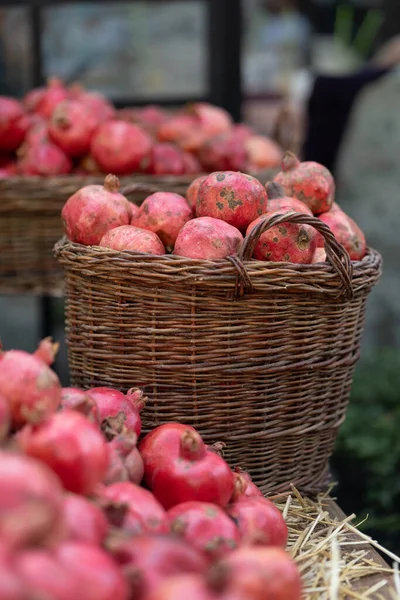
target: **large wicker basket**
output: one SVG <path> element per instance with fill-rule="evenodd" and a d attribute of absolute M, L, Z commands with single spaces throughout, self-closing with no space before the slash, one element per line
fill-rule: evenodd
<path fill-rule="evenodd" d="M 67 199 L 80 188 L 91 183 L 102 183 L 105 176 L 89 177 L 67 175 L 52 178 L 28 177 L 14 177 L 0 180 L 0 293 L 34 293 L 56 295 L 62 294 L 63 286 L 63 273 L 53 256 L 53 247 L 62 235 L 61 210 Z M 146 184 L 146 194 L 137 186 L 130 195 L 130 200 L 139 205 L 153 187 L 184 194 L 193 177 L 146 177 L 142 176 L 122 178 L 122 185 L 135 183 Z"/>
<path fill-rule="evenodd" d="M 143 414 L 145 430 L 168 421 L 179 421 L 196 426 L 207 442 L 226 442 L 225 456 L 231 464 L 239 464 L 250 471 L 255 481 L 266 491 L 286 489 L 290 483 L 308 491 L 322 487 L 326 481 L 328 462 L 339 427 L 344 418 L 362 334 L 367 296 L 380 277 L 381 257 L 371 248 L 361 262 L 352 263 L 346 251 L 338 244 L 327 226 L 314 217 L 293 213 L 275 217 L 255 228 L 245 241 L 237 257 L 218 261 L 201 261 L 172 256 L 153 256 L 78 245 L 63 239 L 56 245 L 56 256 L 66 271 L 66 328 L 72 384 L 86 388 L 99 385 L 114 386 L 124 390 L 134 385 L 144 386 L 151 400 Z M 259 235 L 268 227 L 286 221 L 311 224 L 324 235 L 329 263 L 311 265 L 275 264 L 249 260 Z"/>

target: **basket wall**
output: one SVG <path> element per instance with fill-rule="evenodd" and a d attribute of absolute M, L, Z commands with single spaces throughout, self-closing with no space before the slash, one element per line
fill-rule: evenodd
<path fill-rule="evenodd" d="M 256 483 L 265 491 L 279 491 L 294 483 L 298 488 L 309 491 L 321 488 L 326 481 L 328 459 L 332 451 L 338 429 L 344 418 L 363 328 L 367 295 L 380 276 L 380 257 L 373 250 L 355 267 L 352 281 L 354 293 L 352 300 L 338 299 L 338 277 L 331 265 L 269 265 L 255 261 L 244 264 L 254 284 L 254 292 L 233 298 L 237 272 L 229 261 L 208 262 L 169 257 L 152 257 L 87 248 L 63 241 L 55 250 L 65 269 L 67 336 L 72 384 L 84 388 L 101 385 L 112 386 L 125 390 L 136 385 L 144 387 L 151 400 L 143 411 L 144 431 L 167 421 L 180 421 L 195 426 L 209 444 L 219 440 L 226 443 L 225 456 L 232 466 L 237 464 L 250 471 Z"/>

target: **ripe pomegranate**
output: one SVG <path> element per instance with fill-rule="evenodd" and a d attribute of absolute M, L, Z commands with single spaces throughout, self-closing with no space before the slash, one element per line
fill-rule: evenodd
<path fill-rule="evenodd" d="M 108 544 L 108 548 L 121 567 L 130 585 L 131 597 L 137 600 L 144 600 L 161 585 L 172 577 L 183 574 L 205 574 L 209 565 L 207 558 L 192 546 L 178 539 L 164 535 L 142 535 L 132 539 L 118 540 L 114 543 Z"/>
<path fill-rule="evenodd" d="M 325 249 L 321 247 L 317 247 L 313 255 L 312 260 L 312 264 L 323 263 L 325 263 L 327 258 Z"/>
<path fill-rule="evenodd" d="M 311 263 L 312 257 L 317 246 L 317 232 L 311 225 L 302 225 L 288 222 L 284 222 L 267 230 L 261 235 L 252 256 L 258 260 L 278 262 L 288 262 L 306 264 Z M 265 214 L 250 224 L 247 230 L 247 236 L 253 228 L 261 222 L 276 215 L 292 212 L 294 208 L 299 212 L 309 214 L 309 209 L 304 205 L 293 203 L 293 199 L 286 197 L 283 188 L 279 184 L 273 183 L 267 185 L 268 196 L 273 198 L 272 202 L 279 203 L 279 208 L 272 207 L 272 211 L 268 208 Z"/>
<path fill-rule="evenodd" d="M 142 204 L 132 222 L 134 226 L 156 233 L 165 247 L 172 248 L 181 229 L 193 216 L 192 212 L 183 196 L 170 192 L 158 192 L 149 196 Z"/>
<path fill-rule="evenodd" d="M 108 502 L 108 514 L 110 522 L 121 529 L 126 533 L 130 535 L 137 535 L 145 533 L 164 533 L 168 532 L 168 528 L 167 515 L 164 509 L 151 492 L 131 482 L 118 482 L 104 488 L 101 494 L 102 499 Z"/>
<path fill-rule="evenodd" d="M 117 435 L 127 433 L 133 433 L 139 436 L 141 432 L 141 423 L 140 412 L 143 408 L 147 399 L 139 388 L 131 388 L 126 395 L 119 391 L 108 387 L 92 388 L 87 392 L 96 404 L 99 412 L 101 427 L 106 436 L 110 440 Z"/>
<path fill-rule="evenodd" d="M 171 459 L 179 456 L 181 436 L 187 431 L 195 432 L 195 428 L 179 423 L 168 423 L 155 428 L 144 437 L 140 442 L 138 448 L 144 462 L 145 473 L 144 475 L 145 483 L 150 487 L 152 482 L 153 474 L 157 469 L 160 461 L 167 456 Z"/>
<path fill-rule="evenodd" d="M 93 111 L 89 108 L 80 102 L 71 100 L 66 100 L 57 105 L 52 114 L 49 126 L 49 136 L 65 153 L 72 157 L 77 158 L 82 157 L 90 151 L 91 139 L 100 121 Z"/>
<path fill-rule="evenodd" d="M 256 172 L 263 169 L 275 169 L 279 167 L 282 159 L 282 150 L 278 144 L 271 139 L 264 136 L 257 135 L 253 135 L 244 140 L 244 144 L 247 156 L 247 169 L 251 172 Z"/>
<path fill-rule="evenodd" d="M 48 420 L 36 426 L 26 426 L 19 434 L 18 441 L 21 448 L 26 454 L 41 460 L 51 468 L 59 476 L 66 490 L 79 494 L 88 495 L 94 491 L 98 483 L 102 481 L 107 469 L 109 457 L 107 445 L 97 427 L 84 416 L 75 410 L 66 409 L 61 412 L 51 416 Z"/>
<path fill-rule="evenodd" d="M 195 212 L 198 195 L 199 189 L 204 180 L 208 177 L 206 176 L 202 176 L 193 180 L 193 181 L 188 188 L 186 192 L 186 199 L 190 207 Z"/>
<path fill-rule="evenodd" d="M 80 84 L 75 84 L 69 87 L 69 96 L 72 100 L 77 101 L 88 111 L 91 113 L 98 123 L 114 118 L 116 113 L 115 109 L 112 104 L 108 101 L 104 95 L 99 92 L 85 91 Z"/>
<path fill-rule="evenodd" d="M 147 173 L 158 175 L 182 175 L 185 171 L 185 165 L 182 151 L 171 143 L 158 143 L 153 146 L 149 158 L 149 163 L 144 170 Z"/>
<path fill-rule="evenodd" d="M 31 90 L 26 94 L 23 100 L 23 105 L 27 112 L 32 113 L 37 113 L 37 108 L 42 99 L 45 89 L 44 87 L 39 87 Z"/>
<path fill-rule="evenodd" d="M 89 396 L 87 392 L 76 388 L 62 388 L 61 406 L 62 410 L 69 409 L 77 410 L 86 416 L 94 424 L 100 425 L 100 416 L 98 408 L 94 400 Z"/>
<path fill-rule="evenodd" d="M 154 105 L 149 105 L 143 108 L 137 109 L 128 108 L 120 110 L 118 114 L 119 118 L 127 121 L 137 123 L 153 135 L 155 135 L 160 126 L 168 119 L 168 115 L 166 113 L 161 107 Z"/>
<path fill-rule="evenodd" d="M 300 575 L 295 564 L 286 552 L 282 548 L 244 547 L 234 551 L 212 569 L 208 577 L 209 583 L 215 590 L 224 590 L 223 598 L 236 598 L 244 600 L 302 600 L 302 587 Z"/>
<path fill-rule="evenodd" d="M 198 119 L 194 116 L 191 115 L 178 113 L 167 120 L 159 127 L 157 134 L 159 141 L 164 142 L 174 142 L 176 143 L 189 137 L 193 131 L 197 129 L 199 124 Z"/>
<path fill-rule="evenodd" d="M 119 251 L 133 251 L 143 253 L 158 255 L 162 255 L 166 253 L 164 246 L 158 236 L 155 233 L 130 225 L 118 227 L 106 233 L 100 241 L 99 246 Z"/>
<path fill-rule="evenodd" d="M 264 213 L 267 207 L 267 192 L 260 182 L 251 176 L 235 172 L 227 171 L 225 172 L 216 172 L 209 175 L 201 185 L 199 189 L 196 207 L 196 213 L 198 217 L 206 216 L 220 219 L 232 225 L 243 232 L 253 220 Z"/>
<path fill-rule="evenodd" d="M 78 582 L 78 596 L 69 596 L 75 600 L 128 600 L 129 595 L 127 585 L 117 564 L 108 556 L 104 550 L 94 545 L 87 544 L 80 542 L 65 542 L 56 548 L 55 555 L 61 565 L 69 574 L 72 580 Z"/>
<path fill-rule="evenodd" d="M 246 168 L 247 157 L 242 141 L 231 135 L 224 135 L 207 140 L 200 149 L 198 155 L 200 161 L 205 171 L 240 171 Z"/>
<path fill-rule="evenodd" d="M 54 413 L 57 409 L 61 401 L 61 385 L 55 373 L 39 358 L 23 351 L 12 350 L 0 354 L 0 392 L 7 401 L 11 414 L 13 425 L 18 427 L 30 422 L 40 422 Z"/>
<path fill-rule="evenodd" d="M 235 138 L 243 141 L 243 142 L 249 138 L 255 135 L 253 130 L 250 126 L 240 123 L 238 124 L 234 124 L 232 128 L 231 133 Z"/>
<path fill-rule="evenodd" d="M 316 215 L 327 212 L 332 205 L 334 199 L 335 189 L 335 183 L 332 175 L 329 170 L 320 164 L 315 162 L 300 162 L 294 154 L 290 152 L 286 152 L 283 157 L 281 166 L 282 170 L 275 176 L 274 181 L 282 185 L 287 195 L 295 197 L 304 202 L 311 210 Z"/>
<path fill-rule="evenodd" d="M 184 174 L 193 175 L 200 173 L 203 170 L 199 161 L 194 155 L 189 152 L 183 151 L 182 155 L 184 166 Z"/>
<path fill-rule="evenodd" d="M 243 240 L 243 236 L 237 228 L 221 220 L 210 217 L 201 217 L 189 221 L 181 230 L 178 235 L 175 245 L 174 254 L 180 256 L 197 259 L 213 260 L 225 258 L 236 254 Z"/>
<path fill-rule="evenodd" d="M 0 442 L 6 438 L 9 432 L 11 423 L 11 418 L 9 406 L 6 398 L 0 393 Z"/>
<path fill-rule="evenodd" d="M 120 184 L 118 178 L 113 175 L 109 175 L 105 178 L 104 185 L 91 185 L 83 187 L 68 199 L 62 210 L 62 217 L 66 235 L 71 241 L 87 245 L 98 245 L 106 232 L 116 227 L 129 224 L 131 216 L 131 204 L 119 191 Z"/>
<path fill-rule="evenodd" d="M 150 153 L 152 145 L 152 141 L 148 134 L 137 125 L 121 121 L 111 120 L 105 122 L 100 125 L 92 139 L 91 146 L 91 152 L 96 161 L 105 172 L 110 171 L 117 174 L 129 174 L 140 170 L 141 165 L 148 157 Z"/>
<path fill-rule="evenodd" d="M 233 125 L 232 119 L 228 112 L 221 108 L 207 103 L 196 103 L 188 106 L 187 109 L 188 114 L 192 114 L 196 116 L 199 121 L 200 128 L 204 133 L 210 137 L 218 136 L 220 134 L 230 131 Z"/>
<path fill-rule="evenodd" d="M 244 497 L 242 496 L 228 508 L 228 513 L 237 525 L 242 538 L 242 543 L 252 545 L 256 544 L 270 546 L 277 546 L 285 548 L 287 543 L 288 533 L 287 526 L 279 509 L 269 500 L 265 498 L 257 496 L 253 497 Z"/>
<path fill-rule="evenodd" d="M 123 434 L 117 436 L 108 443 L 109 453 L 110 458 L 107 473 L 103 482 L 109 485 L 115 483 L 125 481 L 130 481 L 137 484 L 141 483 L 144 473 L 144 465 L 141 456 L 137 447 L 137 437 L 135 433 Z"/>
<path fill-rule="evenodd" d="M 172 532 L 184 538 L 191 546 L 204 553 L 213 560 L 221 558 L 239 546 L 241 538 L 238 528 L 233 520 L 220 507 L 210 503 L 193 501 L 179 504 L 168 511 Z"/>
<path fill-rule="evenodd" d="M 27 591 L 20 577 L 15 571 L 13 560 L 14 556 L 10 551 L 10 549 L 4 545 L 0 545 L 0 598 L 3 600 L 26 600 L 26 593 Z"/>
<path fill-rule="evenodd" d="M 72 163 L 65 153 L 56 145 L 50 142 L 44 142 L 31 145 L 21 148 L 21 152 L 17 164 L 18 172 L 23 175 L 34 176 L 51 176 L 62 175 L 70 173 L 72 169 Z"/>
<path fill-rule="evenodd" d="M 3 96 L 0 96 L 0 152 L 14 152 L 22 142 L 29 126 L 29 120 L 26 118 L 22 104 L 17 100 Z"/>
<path fill-rule="evenodd" d="M 64 498 L 63 508 L 64 520 L 66 527 L 66 535 L 67 539 L 98 545 L 102 544 L 108 532 L 109 525 L 105 516 L 100 507 L 82 496 L 74 494 L 66 494 Z"/>
<path fill-rule="evenodd" d="M 24 139 L 23 149 L 21 151 L 21 157 L 26 151 L 27 147 L 44 144 L 49 141 L 48 130 L 48 121 L 41 118 L 33 124 L 27 132 Z"/>
<path fill-rule="evenodd" d="M 47 86 L 39 93 L 38 91 L 35 99 L 36 105 L 34 108 L 34 112 L 40 114 L 44 119 L 49 119 L 57 105 L 68 97 L 68 93 L 59 79 L 55 78 L 48 79 Z"/>
<path fill-rule="evenodd" d="M 27 591 L 27 595 L 22 598 L 61 600 L 79 599 L 83 597 L 79 593 L 79 583 L 60 562 L 51 550 L 26 550 L 17 554 L 13 562 L 13 567 L 14 571 L 18 576 L 19 580 Z"/>
<path fill-rule="evenodd" d="M 62 514 L 63 492 L 60 482 L 54 473 L 43 463 L 23 455 L 0 451 L 1 468 L 0 473 L 0 540 L 9 547 L 21 547 L 33 544 L 40 545 L 56 539 L 60 532 L 62 523 Z"/>
<path fill-rule="evenodd" d="M 239 468 L 236 468 L 234 475 L 234 489 L 231 500 L 231 503 L 233 503 L 240 499 L 244 497 L 263 497 L 261 490 L 254 484 L 249 473 L 243 471 Z"/>
<path fill-rule="evenodd" d="M 223 507 L 227 505 L 232 495 L 233 489 L 233 474 L 224 459 L 212 451 L 208 450 L 197 432 L 188 429 L 180 437 L 179 455 L 164 455 L 159 461 L 158 468 L 153 472 L 150 487 L 154 495 L 167 510 L 180 503 L 192 501 L 210 502 Z"/>
<path fill-rule="evenodd" d="M 362 259 L 366 253 L 366 242 L 365 235 L 355 222 L 343 211 L 336 205 L 334 209 L 319 216 L 319 219 L 323 222 L 330 228 L 336 239 L 348 252 L 351 259 L 356 261 Z M 317 242 L 318 247 L 324 247 L 324 239 L 322 235 L 318 233 Z"/>
<path fill-rule="evenodd" d="M 50 337 L 42 339 L 33 355 L 41 360 L 49 366 L 53 364 L 56 356 L 59 349 L 59 343 L 53 343 L 52 338 Z"/>

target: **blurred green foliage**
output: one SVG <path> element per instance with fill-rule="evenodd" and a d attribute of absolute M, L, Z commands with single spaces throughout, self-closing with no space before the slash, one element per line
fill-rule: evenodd
<path fill-rule="evenodd" d="M 355 512 L 359 518 L 370 515 L 363 527 L 364 530 L 392 550 L 400 552 L 400 350 L 388 348 L 377 351 L 363 359 L 358 366 L 355 375 L 347 418 L 341 429 L 332 463 L 335 479 L 339 481 L 337 493 L 339 503 L 346 512 Z"/>

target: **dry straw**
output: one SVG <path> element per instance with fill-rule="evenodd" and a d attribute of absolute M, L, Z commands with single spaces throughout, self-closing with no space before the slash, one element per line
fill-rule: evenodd
<path fill-rule="evenodd" d="M 301 496 L 297 489 L 292 487 L 292 492 L 273 498 L 278 507 L 282 510 L 289 529 L 289 540 L 288 547 L 302 575 L 304 586 L 304 600 L 399 600 L 398 565 L 400 558 L 384 548 L 351 524 L 355 517 L 339 518 L 333 515 L 335 505 L 327 494 L 319 496 L 315 502 Z M 370 548 L 378 549 L 395 568 L 392 569 Z"/>
<path fill-rule="evenodd" d="M 238 464 L 250 472 L 258 485 L 265 491 L 284 491 L 292 483 L 302 490 L 315 492 L 326 486 L 327 464 L 339 427 L 344 418 L 355 365 L 358 358 L 367 296 L 380 277 L 381 258 L 371 249 L 361 262 L 352 263 L 327 226 L 314 217 L 293 213 L 274 217 L 253 229 L 235 258 L 213 261 L 203 261 L 174 256 L 153 256 L 74 244 L 65 239 L 56 245 L 56 255 L 66 271 L 66 330 L 72 383 L 83 388 L 99 385 L 111 386 L 126 390 L 135 385 L 143 386 L 151 400 L 143 412 L 144 431 L 167 421 L 178 421 L 195 426 L 209 444 L 217 440 L 227 444 L 225 456 L 230 464 Z M 269 263 L 249 260 L 257 238 L 269 227 L 287 221 L 312 225 L 324 235 L 329 262 L 315 265 L 297 265 L 289 263 Z"/>

